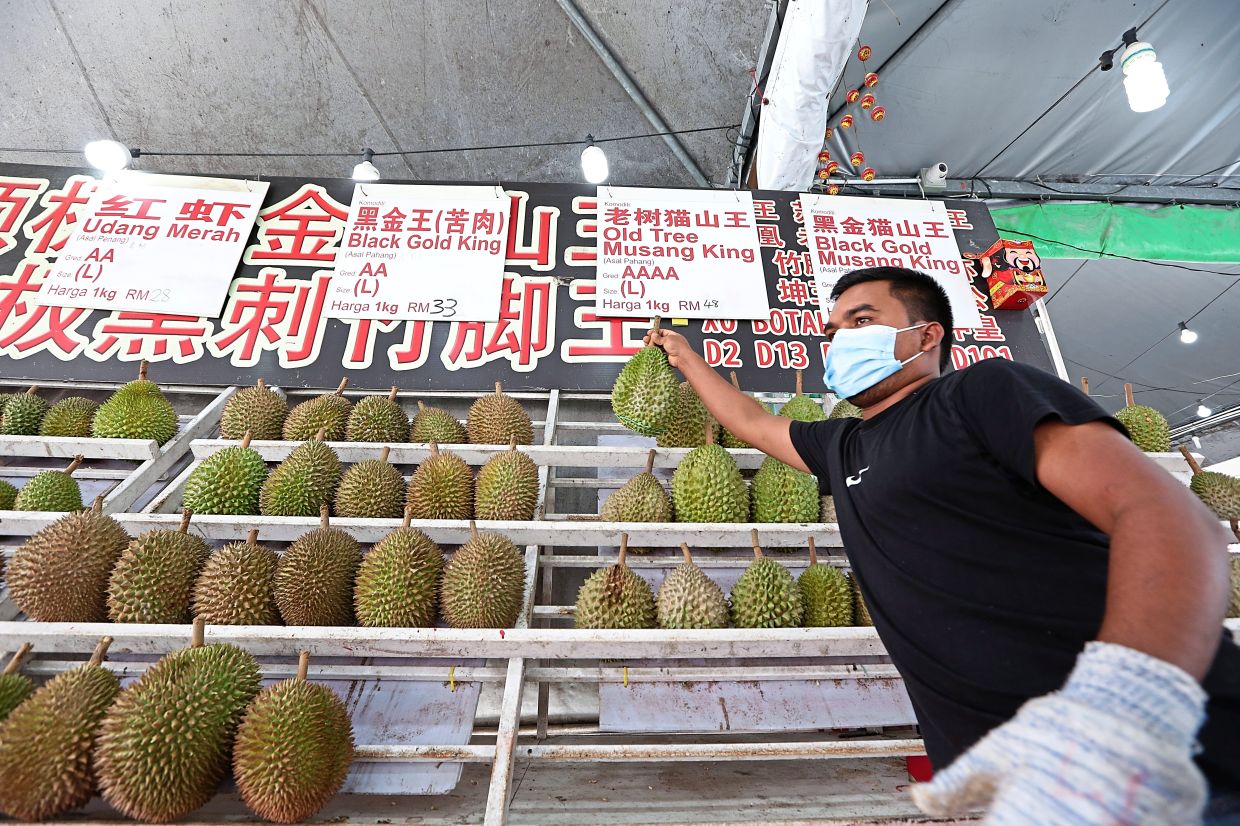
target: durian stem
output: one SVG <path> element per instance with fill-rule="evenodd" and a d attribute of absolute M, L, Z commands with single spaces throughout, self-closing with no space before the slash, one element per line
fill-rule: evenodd
<path fill-rule="evenodd" d="M 319 441 L 321 442 L 325 440 L 326 431 L 325 427 L 320 427 L 312 441 Z"/>
<path fill-rule="evenodd" d="M 682 552 L 682 556 L 687 564 L 692 564 L 693 562 L 689 546 L 685 543 L 681 543 L 680 548 Z"/>
<path fill-rule="evenodd" d="M 429 443 L 429 448 L 431 456 L 438 456 L 439 452 L 437 443 L 433 441 Z"/>
<path fill-rule="evenodd" d="M 203 646 L 205 641 L 205 621 L 202 617 L 198 617 L 193 621 L 191 640 L 191 648 L 199 648 Z"/>
<path fill-rule="evenodd" d="M 84 458 L 81 454 L 75 455 L 73 459 L 63 472 L 70 477 L 76 471 L 81 464 Z"/>
<path fill-rule="evenodd" d="M 1240 520 L 1230 520 L 1230 527 L 1233 533 L 1236 538 L 1237 542 L 1240 542 Z"/>
<path fill-rule="evenodd" d="M 652 326 L 652 330 L 656 332 L 660 330 L 661 322 L 661 317 L 657 315 L 653 319 Z"/>
<path fill-rule="evenodd" d="M 256 382 L 255 387 L 261 390 L 265 388 L 266 386 L 264 378 L 259 377 Z"/>
<path fill-rule="evenodd" d="M 502 387 L 501 382 L 494 382 L 495 392 L 496 395 L 502 395 Z"/>
<path fill-rule="evenodd" d="M 254 528 L 248 531 L 246 544 L 251 546 L 256 545 L 260 529 Z"/>
<path fill-rule="evenodd" d="M 711 445 L 715 444 L 714 434 L 715 428 L 715 419 L 708 413 L 705 419 L 704 443 L 707 445 Z"/>
<path fill-rule="evenodd" d="M 398 393 L 398 386 L 392 386 L 389 393 L 388 398 L 389 401 L 395 401 Z"/>
<path fill-rule="evenodd" d="M 653 448 L 648 451 L 644 472 L 648 474 L 652 473 L 656 454 L 656 450 Z"/>
<path fill-rule="evenodd" d="M 187 508 L 183 508 L 181 512 L 181 520 L 178 531 L 183 534 L 187 534 L 192 516 L 192 511 Z"/>
<path fill-rule="evenodd" d="M 92 512 L 96 514 L 101 514 L 103 509 L 104 495 L 99 495 L 93 500 L 91 508 Z"/>
<path fill-rule="evenodd" d="M 478 539 L 478 533 L 475 521 L 471 519 L 469 522 L 469 525 L 471 541 L 474 541 Z"/>
<path fill-rule="evenodd" d="M 330 509 L 328 503 L 321 504 L 320 513 L 320 527 L 325 529 L 330 526 L 329 518 L 330 516 Z"/>
<path fill-rule="evenodd" d="M 424 411 L 425 407 L 424 403 L 421 399 L 417 401 L 417 405 L 419 412 L 420 412 Z"/>
<path fill-rule="evenodd" d="M 304 682 L 307 678 L 310 655 L 310 651 L 301 651 L 299 655 L 299 660 L 297 673 L 295 679 L 300 682 Z"/>
<path fill-rule="evenodd" d="M 390 454 L 391 449 L 390 446 L 386 446 L 380 451 L 379 462 L 386 463 Z"/>
<path fill-rule="evenodd" d="M 147 360 L 143 359 L 140 363 L 138 378 L 138 380 L 143 381 L 147 380 L 149 364 Z"/>
<path fill-rule="evenodd" d="M 32 646 L 29 642 L 25 642 L 12 657 L 4 669 L 1 673 L 5 675 L 13 674 L 17 671 L 26 655 L 32 650 Z"/>
<path fill-rule="evenodd" d="M 741 389 L 736 371 L 732 370 L 730 373 L 730 380 L 735 389 L 740 391 Z"/>
<path fill-rule="evenodd" d="M 113 640 L 111 636 L 105 636 L 100 639 L 87 665 L 96 667 L 101 665 Z"/>
<path fill-rule="evenodd" d="M 1090 392 L 1090 387 L 1089 380 L 1087 376 L 1082 376 L 1080 380 L 1082 389 L 1084 393 L 1088 396 Z"/>
<path fill-rule="evenodd" d="M 803 394 L 803 370 L 797 369 L 795 375 L 795 395 L 799 396 Z"/>
<path fill-rule="evenodd" d="M 1131 383 L 1124 383 L 1124 390 L 1126 405 L 1132 407 L 1135 403 L 1135 399 Z"/>
<path fill-rule="evenodd" d="M 509 449 L 510 452 L 516 452 L 516 435 L 510 436 Z"/>
<path fill-rule="evenodd" d="M 409 528 L 413 517 L 414 507 L 411 505 L 407 505 L 404 510 L 402 525 L 403 528 Z"/>
<path fill-rule="evenodd" d="M 38 385 L 33 385 L 26 391 L 25 395 L 29 396 L 33 396 L 37 393 Z"/>
<path fill-rule="evenodd" d="M 810 565 L 814 566 L 818 564 L 816 549 L 816 544 L 814 539 L 812 536 L 808 538 L 809 555 Z"/>
<path fill-rule="evenodd" d="M 240 444 L 241 448 L 248 448 L 252 440 L 252 431 L 246 430 L 244 434 Z"/>
<path fill-rule="evenodd" d="M 1191 468 L 1194 476 L 1202 472 L 1202 468 L 1185 445 L 1180 445 L 1179 450 Z"/>
<path fill-rule="evenodd" d="M 622 533 L 621 536 L 617 565 L 624 566 L 628 545 L 628 533 Z"/>
<path fill-rule="evenodd" d="M 763 554 L 759 544 L 758 532 L 756 528 L 751 530 L 751 538 L 752 548 L 754 552 L 755 558 L 762 559 Z"/>
<path fill-rule="evenodd" d="M 336 390 L 334 394 L 338 396 L 342 396 L 345 390 L 349 383 L 349 379 L 346 375 L 345 377 L 343 377 Z"/>

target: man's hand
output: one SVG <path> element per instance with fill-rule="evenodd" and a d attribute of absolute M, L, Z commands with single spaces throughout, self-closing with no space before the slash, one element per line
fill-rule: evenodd
<path fill-rule="evenodd" d="M 695 358 L 701 359 L 685 338 L 679 333 L 661 328 L 657 330 L 650 330 L 644 338 L 644 344 L 659 346 L 665 351 L 672 366 L 682 370 L 686 361 Z"/>
<path fill-rule="evenodd" d="M 913 799 L 926 814 L 942 816 L 990 805 L 985 826 L 1028 824 L 1063 826 L 1171 826 L 1199 823 L 1206 798 L 1206 783 L 1193 762 L 1194 738 L 1204 716 L 1205 695 L 1194 679 L 1174 665 L 1118 644 L 1089 642 L 1062 691 L 1028 701 L 1013 719 L 992 731 L 928 783 L 913 787 Z"/>

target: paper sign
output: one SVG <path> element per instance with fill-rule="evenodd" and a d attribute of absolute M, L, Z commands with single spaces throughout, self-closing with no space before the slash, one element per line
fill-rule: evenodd
<path fill-rule="evenodd" d="M 958 247 L 945 204 L 931 201 L 801 194 L 800 199 L 818 293 L 824 304 L 832 288 L 842 275 L 856 269 L 883 266 L 903 267 L 925 273 L 939 282 L 950 300 L 954 327 L 959 329 L 980 327 L 981 323 L 977 302 L 972 290 L 973 271 L 965 265 Z"/>
<path fill-rule="evenodd" d="M 369 183 L 356 185 L 328 296 L 326 315 L 333 318 L 406 319 L 450 319 L 454 321 L 494 321 L 499 320 L 506 242 L 512 200 L 497 186 L 467 186 L 382 185 Z"/>
<path fill-rule="evenodd" d="M 129 171 L 115 174 L 102 182 L 83 209 L 75 229 L 41 287 L 38 300 L 45 305 L 218 318 L 268 186 L 266 182 L 147 174 Z"/>
<path fill-rule="evenodd" d="M 596 308 L 599 317 L 660 315 L 681 318 L 734 319 L 768 319 L 769 306 L 759 247 L 751 193 L 736 191 L 720 192 L 612 187 L 598 188 L 599 209 Z"/>

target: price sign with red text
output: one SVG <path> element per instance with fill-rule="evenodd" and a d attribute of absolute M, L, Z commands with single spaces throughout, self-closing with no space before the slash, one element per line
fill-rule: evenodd
<path fill-rule="evenodd" d="M 490 186 L 384 185 L 367 183 L 356 185 L 328 296 L 326 315 L 331 318 L 396 320 L 415 319 L 494 322 L 500 318 L 506 241 L 512 201 L 501 188 Z"/>
<path fill-rule="evenodd" d="M 235 272 L 269 185 L 265 182 L 121 172 L 101 182 L 85 206 L 58 260 L 53 265 L 39 292 L 39 303 L 51 306 L 169 314 L 218 318 Z"/>
<path fill-rule="evenodd" d="M 963 259 L 955 237 L 947 208 L 943 202 L 801 194 L 800 201 L 817 290 L 824 300 L 840 277 L 851 270 L 883 266 L 903 267 L 926 273 L 939 282 L 950 300 L 954 326 L 961 329 L 981 327 L 981 321 L 976 299 L 971 288 L 974 274 Z"/>
<path fill-rule="evenodd" d="M 770 311 L 751 194 L 747 192 L 600 187 L 598 191 L 599 206 L 596 307 L 599 316 L 614 317 L 624 316 L 723 319 L 766 319 Z"/>

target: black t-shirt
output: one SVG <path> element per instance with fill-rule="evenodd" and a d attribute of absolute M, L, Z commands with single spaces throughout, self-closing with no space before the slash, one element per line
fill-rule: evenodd
<path fill-rule="evenodd" d="M 1043 488 L 1036 480 L 1033 433 L 1037 424 L 1051 417 L 1073 425 L 1099 420 L 1124 429 L 1075 387 L 1037 369 L 995 358 L 939 378 L 873 418 L 791 423 L 791 441 L 826 493 L 833 494 L 842 538 L 880 637 L 904 679 L 933 765 L 941 769 L 991 729 L 1011 718 L 1025 701 L 1061 688 L 1086 642 L 1095 639 L 1104 614 L 1109 538 Z M 1226 638 L 1203 685 L 1210 697 L 1199 762 L 1216 789 L 1240 789 L 1240 648 Z"/>

